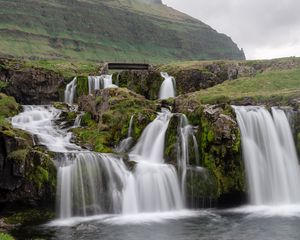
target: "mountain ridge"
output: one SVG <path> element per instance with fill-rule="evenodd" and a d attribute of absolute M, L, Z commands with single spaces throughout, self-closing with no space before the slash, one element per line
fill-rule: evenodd
<path fill-rule="evenodd" d="M 143 0 L 66 0 L 62 1 L 54 0 L 49 1 L 41 0 L 29 0 L 25 1 L 17 0 L 8 1 L 0 0 L 0 54 L 33 59 L 82 59 L 90 61 L 137 61 L 166 62 L 180 60 L 225 59 L 245 59 L 244 54 L 228 36 L 218 33 L 206 24 L 156 1 L 156 4 L 142 3 Z"/>

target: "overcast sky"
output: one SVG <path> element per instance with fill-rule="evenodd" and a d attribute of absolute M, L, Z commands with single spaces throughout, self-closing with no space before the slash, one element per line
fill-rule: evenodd
<path fill-rule="evenodd" d="M 237 43 L 239 47 L 244 49 L 247 59 L 264 59 L 291 56 L 300 56 L 300 0 L 162 0 L 165 4 L 199 19 L 212 27 L 219 32 L 224 33 L 229 36 Z"/>

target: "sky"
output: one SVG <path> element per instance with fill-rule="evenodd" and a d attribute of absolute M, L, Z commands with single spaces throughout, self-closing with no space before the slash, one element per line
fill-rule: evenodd
<path fill-rule="evenodd" d="M 180 11 L 188 14 L 206 23 L 219 32 L 230 36 L 235 43 L 237 43 L 239 48 L 243 48 L 247 59 L 267 59 L 292 56 L 300 56 L 300 0 L 163 0 L 163 3 Z"/>

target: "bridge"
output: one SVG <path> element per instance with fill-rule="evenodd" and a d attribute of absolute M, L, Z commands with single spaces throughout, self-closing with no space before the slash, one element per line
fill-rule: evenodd
<path fill-rule="evenodd" d="M 119 62 L 121 63 L 106 63 L 103 68 L 102 71 L 103 72 L 108 72 L 108 70 L 148 70 L 152 67 L 151 66 L 150 64 L 142 63 L 123 63 Z"/>

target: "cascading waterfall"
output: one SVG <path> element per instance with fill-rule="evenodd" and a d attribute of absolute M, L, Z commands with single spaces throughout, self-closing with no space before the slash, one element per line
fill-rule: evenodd
<path fill-rule="evenodd" d="M 74 123 L 73 127 L 76 128 L 80 127 L 82 118 L 84 114 L 82 111 L 81 113 L 77 115 L 75 120 Z"/>
<path fill-rule="evenodd" d="M 191 168 L 190 163 L 190 151 L 189 147 L 190 143 L 190 139 L 192 139 L 193 146 L 194 150 L 196 165 L 197 166 L 199 166 L 199 158 L 198 145 L 194 132 L 193 128 L 188 122 L 187 116 L 183 114 L 180 116 L 179 139 L 180 141 L 178 145 L 177 154 L 178 154 L 177 159 L 177 163 L 181 177 L 181 188 L 184 195 L 185 195 L 186 180 L 187 168 Z"/>
<path fill-rule="evenodd" d="M 63 219 L 78 216 L 87 216 L 108 213 L 134 214 L 144 212 L 159 212 L 179 210 L 184 208 L 183 198 L 177 173 L 174 166 L 165 163 L 163 156 L 164 152 L 164 144 L 166 131 L 172 115 L 167 109 L 158 114 L 157 118 L 147 126 L 138 142 L 130 154 L 130 159 L 135 162 L 134 172 L 129 171 L 122 159 L 108 154 L 100 154 L 84 150 L 71 142 L 72 133 L 68 133 L 68 129 L 61 129 L 55 124 L 59 119 L 61 111 L 56 109 L 51 106 L 24 106 L 24 111 L 12 119 L 13 126 L 28 131 L 36 138 L 38 143 L 46 146 L 49 150 L 57 153 L 58 159 L 57 206 L 59 218 Z M 128 137 L 132 135 L 133 115 L 129 124 Z"/>
<path fill-rule="evenodd" d="M 96 215 L 106 213 L 122 213 L 122 190 L 126 182 L 127 178 L 130 174 L 122 160 L 108 155 L 89 152 L 81 152 L 79 153 L 69 153 L 64 155 L 65 159 L 63 166 L 59 168 L 58 175 L 58 185 L 57 192 L 58 200 L 57 204 L 60 218 L 69 218 L 73 216 L 85 216 Z"/>
<path fill-rule="evenodd" d="M 50 151 L 57 152 L 64 152 L 78 150 L 81 148 L 70 142 L 71 140 L 72 134 L 60 129 L 53 122 L 58 120 L 61 113 L 61 111 L 51 106 L 29 106 L 23 106 L 23 112 L 16 116 L 12 118 L 12 123 L 13 127 L 22 129 L 29 132 L 36 138 L 38 143 L 47 147 Z"/>
<path fill-rule="evenodd" d="M 64 98 L 66 104 L 72 105 L 74 102 L 75 95 L 76 91 L 77 83 L 77 79 L 76 77 L 68 84 L 67 84 L 64 95 L 65 99 Z"/>
<path fill-rule="evenodd" d="M 157 117 L 154 121 L 149 124 L 143 132 L 138 142 L 130 154 L 130 160 L 137 162 L 133 173 L 133 177 L 125 189 L 131 193 L 131 194 L 125 191 L 124 198 L 123 212 L 126 213 L 151 212 L 156 212 L 176 210 L 182 209 L 184 207 L 182 194 L 181 193 L 177 174 L 174 166 L 165 163 L 163 156 L 164 155 L 165 135 L 172 115 L 168 110 L 164 109 Z M 132 202 L 136 202 L 137 205 L 133 208 Z"/>
<path fill-rule="evenodd" d="M 284 111 L 278 108 L 272 108 L 272 115 L 263 107 L 235 107 L 234 108 L 236 112 L 238 123 L 241 129 L 243 153 L 250 193 L 250 198 L 251 204 L 258 205 L 273 205 L 296 204 L 300 204 L 300 190 L 298 186 L 300 181 L 300 176 L 299 165 L 291 130 L 288 120 Z"/>
<path fill-rule="evenodd" d="M 130 119 L 129 125 L 128 129 L 127 138 L 121 141 L 121 142 L 118 147 L 117 145 L 116 151 L 119 153 L 124 153 L 129 150 L 131 146 L 133 141 L 132 134 L 132 129 L 133 125 L 134 115 L 132 115 Z"/>
<path fill-rule="evenodd" d="M 113 88 L 117 88 L 118 86 L 113 84 L 112 81 L 112 75 L 103 75 L 99 76 L 88 76 L 89 94 L 92 94 L 93 91 L 98 89 Z"/>
<path fill-rule="evenodd" d="M 71 134 L 55 125 L 59 118 L 61 111 L 51 106 L 23 106 L 24 112 L 12 118 L 12 124 L 15 128 L 19 128 L 28 131 L 36 138 L 38 143 L 44 145 L 51 151 L 56 152 L 59 157 L 58 159 L 57 206 L 60 218 L 67 218 L 75 216 L 85 216 L 98 214 L 106 212 L 118 213 L 122 212 L 122 190 L 126 180 L 131 173 L 126 168 L 122 160 L 106 154 L 101 154 L 85 151 L 75 144 L 71 143 Z"/>
<path fill-rule="evenodd" d="M 173 97 L 175 97 L 176 93 L 176 83 L 174 77 L 168 75 L 168 73 L 162 72 L 161 71 L 161 75 L 164 79 L 164 80 L 160 88 L 159 95 L 159 99 L 165 99 Z"/>

